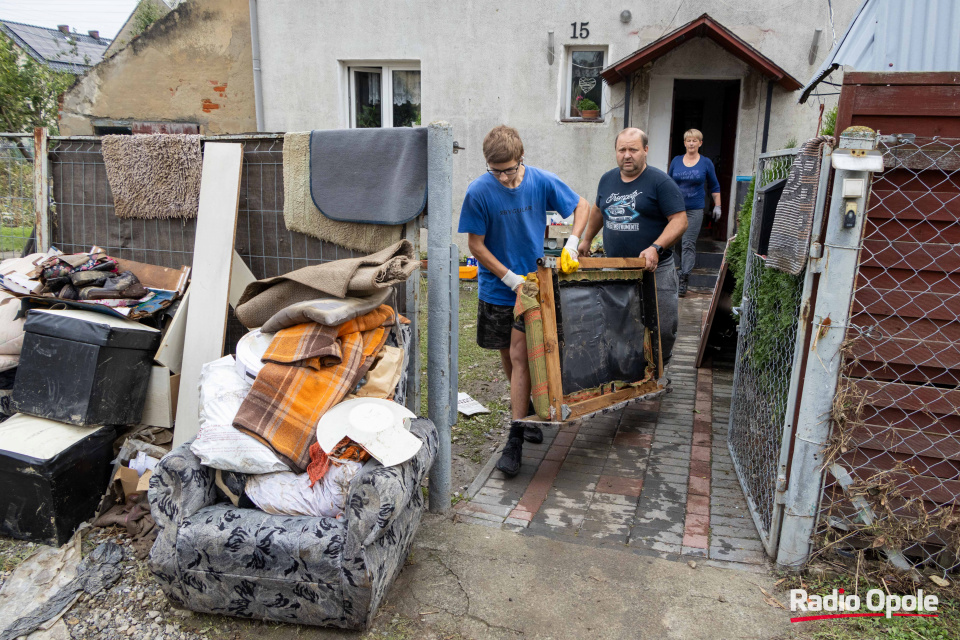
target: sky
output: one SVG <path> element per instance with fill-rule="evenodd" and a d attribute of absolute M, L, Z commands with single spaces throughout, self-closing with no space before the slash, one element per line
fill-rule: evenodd
<path fill-rule="evenodd" d="M 101 37 L 113 39 L 119 31 L 137 4 L 139 0 L 0 0 L 0 19 L 9 20 L 34 25 L 55 28 L 59 25 L 66 24 L 73 30 L 85 34 L 91 30 L 99 30 Z"/>

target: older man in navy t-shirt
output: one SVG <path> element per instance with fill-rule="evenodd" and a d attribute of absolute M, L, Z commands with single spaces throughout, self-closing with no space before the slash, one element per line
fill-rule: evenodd
<path fill-rule="evenodd" d="M 671 247 L 680 239 L 687 227 L 685 202 L 679 187 L 664 171 L 647 165 L 648 140 L 644 132 L 635 128 L 626 128 L 618 135 L 615 144 L 618 167 L 605 173 L 599 181 L 596 201 L 591 210 L 584 236 L 579 246 L 579 252 L 588 254 L 591 240 L 603 227 L 604 254 L 609 257 L 645 257 L 647 271 L 655 271 L 663 359 L 665 365 L 672 353 L 678 327 L 678 282 Z"/>
<path fill-rule="evenodd" d="M 506 375 L 510 381 L 512 422 L 508 441 L 496 466 L 506 475 L 513 476 L 519 473 L 523 440 L 542 442 L 542 433 L 538 427 L 524 427 L 517 422 L 527 414 L 530 396 L 530 382 L 526 343 L 522 322 L 514 321 L 513 314 L 517 290 L 524 280 L 524 275 L 537 269 L 537 258 L 542 257 L 547 210 L 557 211 L 564 217 L 574 214 L 573 233 L 564 249 L 568 259 L 577 262 L 577 247 L 589 213 L 589 204 L 552 173 L 523 164 L 523 144 L 516 129 L 501 125 L 490 131 L 483 141 L 483 153 L 488 167 L 487 172 L 469 184 L 463 203 L 458 231 L 468 234 L 469 249 L 479 264 L 479 300 L 477 330 L 477 342 L 480 347 L 499 350 Z"/>

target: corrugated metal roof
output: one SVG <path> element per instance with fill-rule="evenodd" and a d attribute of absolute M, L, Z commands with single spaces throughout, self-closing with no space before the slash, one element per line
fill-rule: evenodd
<path fill-rule="evenodd" d="M 865 0 L 846 32 L 833 48 L 822 65 L 803 89 L 799 102 L 803 103 L 819 82 L 841 65 L 847 65 L 858 71 L 893 72 L 958 71 L 960 66 L 960 4 L 955 0 Z"/>
<path fill-rule="evenodd" d="M 88 35 L 76 33 L 65 34 L 56 29 L 24 24 L 0 19 L 0 28 L 34 59 L 50 66 L 54 70 L 80 74 L 100 62 L 111 40 L 104 38 L 95 39 Z"/>

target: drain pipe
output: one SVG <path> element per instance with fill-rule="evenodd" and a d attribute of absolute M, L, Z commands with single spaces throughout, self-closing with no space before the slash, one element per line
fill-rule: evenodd
<path fill-rule="evenodd" d="M 773 79 L 768 81 L 765 112 L 764 125 L 762 137 L 761 153 L 766 153 L 767 149 L 769 129 L 771 114 L 772 101 L 774 84 Z"/>
<path fill-rule="evenodd" d="M 265 130 L 261 78 L 260 55 L 257 0 L 249 0 L 249 9 L 251 37 L 253 72 L 253 81 L 255 104 L 255 112 L 257 131 L 261 132 Z"/>

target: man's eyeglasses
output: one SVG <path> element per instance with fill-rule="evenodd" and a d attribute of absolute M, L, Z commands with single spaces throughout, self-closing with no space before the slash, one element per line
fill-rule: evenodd
<path fill-rule="evenodd" d="M 487 171 L 488 172 L 496 177 L 502 174 L 509 176 L 513 176 L 518 172 L 521 165 L 524 165 L 522 160 L 514 166 L 503 170 L 497 169 L 493 169 L 488 166 Z"/>

